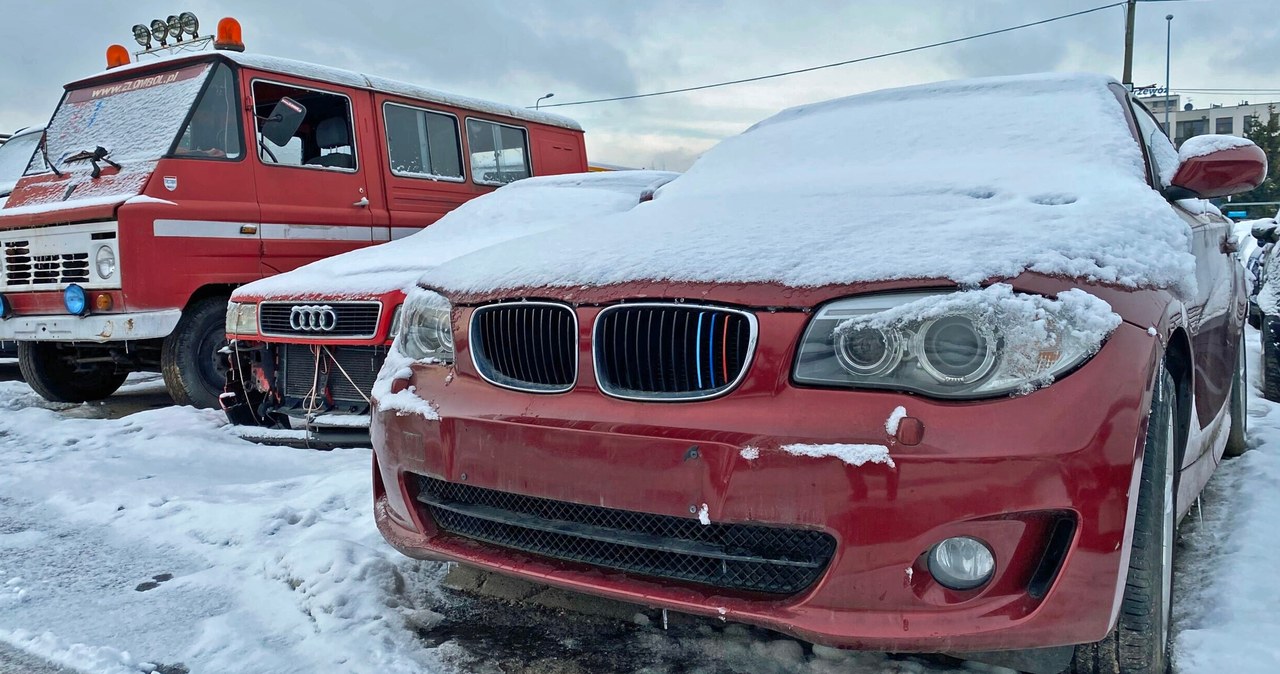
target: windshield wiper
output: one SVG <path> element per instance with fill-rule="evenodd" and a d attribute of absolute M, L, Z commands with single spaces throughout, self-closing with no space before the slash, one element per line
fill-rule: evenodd
<path fill-rule="evenodd" d="M 59 177 L 63 177 L 63 174 L 49 158 L 47 147 L 47 127 L 42 133 L 40 143 L 40 148 L 46 165 Z"/>
<path fill-rule="evenodd" d="M 92 152 L 88 151 L 81 151 L 63 160 L 64 162 L 81 161 L 87 160 L 91 162 L 92 166 L 91 177 L 95 179 L 101 176 L 101 169 L 97 161 L 103 161 L 117 169 L 122 168 L 119 164 L 107 158 L 110 151 L 101 146 L 97 146 Z"/>

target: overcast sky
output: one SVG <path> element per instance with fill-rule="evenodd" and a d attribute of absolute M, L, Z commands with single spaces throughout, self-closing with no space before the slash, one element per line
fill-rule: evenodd
<path fill-rule="evenodd" d="M 409 0 L 313 0 L 306 2 L 247 0 L 129 0 L 23 2 L 7 12 L 0 29 L 0 128 L 7 131 L 48 120 L 65 82 L 103 69 L 105 47 L 114 41 L 134 49 L 129 27 L 188 9 L 198 14 L 205 34 L 226 14 L 242 21 L 247 50 L 364 71 L 471 96 L 526 106 L 550 91 L 555 103 L 679 88 L 818 65 L 964 36 L 1107 4 L 1107 0 L 813 0 L 785 4 L 771 0 L 468 0 L 464 2 Z M 1120 77 L 1123 51 L 1123 7 L 1045 25 L 921 52 L 744 85 L 639 100 L 551 108 L 578 120 L 586 130 L 590 160 L 639 167 L 683 169 L 716 141 L 786 107 L 875 89 L 945 79 L 1042 71 L 1088 70 Z M 1139 4 L 1133 79 L 1140 85 L 1164 82 L 1166 13 L 1173 13 L 1172 87 L 1280 89 L 1280 3 L 1276 0 L 1191 0 Z M 1198 107 L 1214 103 L 1236 104 L 1248 95 L 1191 96 Z M 1253 95 L 1253 103 L 1280 97 Z"/>

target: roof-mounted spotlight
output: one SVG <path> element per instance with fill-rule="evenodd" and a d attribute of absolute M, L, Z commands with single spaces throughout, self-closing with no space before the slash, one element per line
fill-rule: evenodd
<path fill-rule="evenodd" d="M 169 37 L 173 38 L 177 42 L 182 42 L 183 33 L 181 27 L 180 20 L 177 15 L 169 15 L 166 20 L 167 29 Z"/>
<path fill-rule="evenodd" d="M 198 33 L 199 23 L 197 17 L 191 12 L 183 12 L 178 15 L 181 31 L 189 35 L 193 38 L 198 37 Z"/>
<path fill-rule="evenodd" d="M 133 35 L 138 44 L 145 49 L 149 49 L 151 45 L 152 39 L 151 33 L 148 27 L 142 24 L 135 24 L 132 28 Z"/>
<path fill-rule="evenodd" d="M 157 40 L 162 48 L 167 46 L 168 25 L 164 19 L 155 19 L 150 24 L 150 28 L 153 38 Z"/>

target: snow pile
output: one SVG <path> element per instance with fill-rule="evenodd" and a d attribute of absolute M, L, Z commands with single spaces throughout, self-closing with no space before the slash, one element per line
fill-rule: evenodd
<path fill-rule="evenodd" d="M 1019 392 L 1025 394 L 1053 383 L 1053 372 L 1093 355 L 1107 337 L 1121 322 L 1121 317 L 1113 311 L 1108 303 L 1080 289 L 1069 289 L 1058 294 L 1056 299 L 1035 295 L 1017 293 L 1007 284 L 995 284 L 984 289 L 932 295 L 879 312 L 851 318 L 840 323 L 835 330 L 836 335 L 866 327 L 884 330 L 898 330 L 904 326 L 950 315 L 961 315 L 971 320 L 979 332 L 999 337 L 1002 346 L 998 365 L 989 382 L 989 388 L 996 389 L 1021 382 Z M 896 433 L 896 424 L 891 416 L 891 422 Z"/>
<path fill-rule="evenodd" d="M 852 466 L 858 467 L 868 463 L 880 463 L 892 468 L 896 466 L 889 454 L 888 448 L 882 445 L 870 444 L 789 444 L 780 447 L 781 450 L 792 455 L 816 458 L 834 457 Z"/>
<path fill-rule="evenodd" d="M 465 203 L 427 228 L 408 237 L 321 260 L 295 270 L 240 287 L 232 298 L 236 300 L 275 298 L 303 299 L 309 297 L 365 297 L 410 288 L 426 268 L 483 247 L 539 232 L 569 222 L 634 209 L 643 193 L 672 179 L 677 174 L 658 171 L 629 171 L 625 172 L 601 172 L 530 178 L 506 185 L 492 193 Z"/>
<path fill-rule="evenodd" d="M 1172 287 L 1189 295 L 1196 287 L 1188 227 L 1146 180 L 1145 159 L 1106 77 L 1087 75 L 1037 75 L 941 83 L 872 93 L 787 110 L 716 146 L 642 209 L 583 221 L 461 257 L 423 275 L 425 285 L 457 293 L 490 293 L 499 290 L 617 284 L 647 280 L 682 282 L 765 282 L 800 288 L 891 279 L 947 279 L 964 285 L 1013 276 L 1027 270 L 1131 287 Z"/>
<path fill-rule="evenodd" d="M 388 393 L 376 398 L 378 411 L 393 411 L 399 416 L 418 415 L 429 421 L 439 421 L 440 417 L 437 409 L 434 404 L 417 396 L 414 385 L 395 393 Z"/>
<path fill-rule="evenodd" d="M 1203 495 L 1203 515 L 1193 509 L 1182 525 L 1175 593 L 1174 628 L 1178 633 L 1173 642 L 1176 670 L 1179 674 L 1266 673 L 1280 671 L 1280 619 L 1275 608 L 1280 606 L 1280 585 L 1268 580 L 1275 567 L 1275 523 L 1280 520 L 1280 404 L 1269 402 L 1259 395 L 1261 357 L 1258 331 L 1249 328 L 1246 336 L 1250 396 L 1249 400 L 1248 443 L 1252 449 L 1239 458 L 1222 462 Z"/>
<path fill-rule="evenodd" d="M 1252 141 L 1246 138 L 1229 135 L 1209 135 L 1195 136 L 1184 141 L 1179 149 L 1178 155 L 1181 162 L 1191 158 L 1205 156 L 1218 151 L 1254 145 Z"/>
<path fill-rule="evenodd" d="M 908 414 L 905 407 L 898 405 L 892 412 L 886 421 L 885 428 L 888 435 L 892 437 L 896 435 L 901 422 Z"/>

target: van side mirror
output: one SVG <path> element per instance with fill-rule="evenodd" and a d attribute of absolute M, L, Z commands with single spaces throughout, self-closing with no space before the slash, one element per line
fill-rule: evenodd
<path fill-rule="evenodd" d="M 260 134 L 278 146 L 285 146 L 297 131 L 306 115 L 306 109 L 303 105 L 288 97 L 284 97 L 276 105 L 269 116 L 261 124 L 259 128 Z"/>
<path fill-rule="evenodd" d="M 1224 197 L 1249 191 L 1257 187 L 1266 179 L 1268 166 L 1265 153 L 1248 139 L 1227 135 L 1201 135 L 1186 140 L 1179 151 L 1179 167 L 1164 194 L 1171 199 Z"/>

